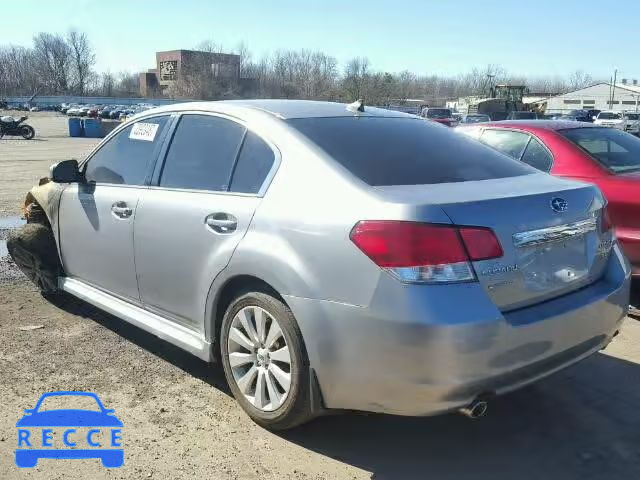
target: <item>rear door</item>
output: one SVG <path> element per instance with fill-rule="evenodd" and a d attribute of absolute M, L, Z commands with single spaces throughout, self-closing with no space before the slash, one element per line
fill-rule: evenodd
<path fill-rule="evenodd" d="M 198 329 L 202 327 L 206 299 L 213 279 L 228 263 L 236 247 L 246 231 L 263 193 L 263 184 L 276 164 L 276 153 L 266 142 L 233 119 L 207 114 L 183 114 L 177 125 L 163 163 L 155 175 L 154 185 L 141 196 L 135 223 L 135 255 L 141 299 L 146 308 L 190 328 Z"/>

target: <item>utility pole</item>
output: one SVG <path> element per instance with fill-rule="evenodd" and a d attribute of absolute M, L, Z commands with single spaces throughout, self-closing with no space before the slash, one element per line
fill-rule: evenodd
<path fill-rule="evenodd" d="M 614 71 L 613 83 L 612 86 L 612 91 L 610 103 L 610 109 L 613 110 L 613 104 L 615 96 L 615 92 L 617 77 L 617 67 Z"/>

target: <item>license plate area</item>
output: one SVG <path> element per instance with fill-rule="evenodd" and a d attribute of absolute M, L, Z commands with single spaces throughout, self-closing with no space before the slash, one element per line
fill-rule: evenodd
<path fill-rule="evenodd" d="M 562 240 L 519 248 L 517 262 L 520 268 L 525 288 L 530 291 L 536 291 L 541 292 L 562 289 L 571 283 L 582 280 L 588 276 L 589 270 L 586 239 L 583 234 Z"/>
<path fill-rule="evenodd" d="M 526 289 L 530 291 L 545 292 L 565 289 L 568 285 L 588 278 L 591 266 L 587 237 L 589 233 L 595 231 L 597 223 L 595 216 L 578 222 L 519 233 L 513 235 L 513 242 L 516 249 L 517 262 Z"/>

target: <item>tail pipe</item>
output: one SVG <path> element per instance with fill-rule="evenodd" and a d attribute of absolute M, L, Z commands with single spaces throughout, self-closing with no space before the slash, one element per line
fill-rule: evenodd
<path fill-rule="evenodd" d="M 479 418 L 485 415 L 488 408 L 488 404 L 486 400 L 476 399 L 468 405 L 458 410 L 460 413 L 470 418 L 474 419 Z"/>

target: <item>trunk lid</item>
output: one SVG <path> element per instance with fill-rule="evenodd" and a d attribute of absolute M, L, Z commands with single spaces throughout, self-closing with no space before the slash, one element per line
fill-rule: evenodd
<path fill-rule="evenodd" d="M 503 311 L 512 310 L 547 300 L 571 292 L 597 280 L 603 274 L 612 234 L 601 235 L 599 226 L 602 197 L 596 188 L 590 185 L 556 178 L 543 174 L 533 174 L 519 177 L 468 182 L 428 185 L 380 187 L 376 189 L 390 201 L 409 204 L 414 211 L 421 212 L 421 206 L 439 206 L 455 225 L 490 227 L 494 232 L 505 252 L 502 258 L 472 262 L 478 279 L 494 303 Z"/>

